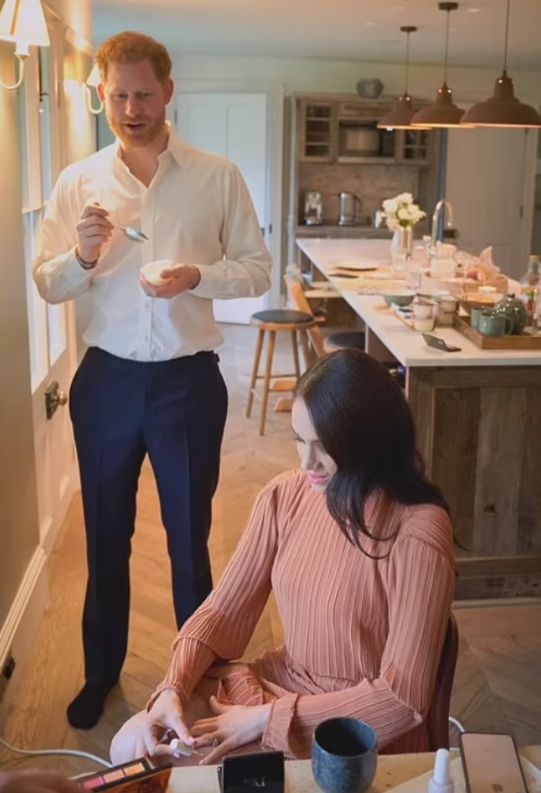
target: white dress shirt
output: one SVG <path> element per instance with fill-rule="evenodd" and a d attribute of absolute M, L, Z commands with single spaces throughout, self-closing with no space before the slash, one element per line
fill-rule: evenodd
<path fill-rule="evenodd" d="M 56 304 L 76 297 L 78 312 L 83 319 L 83 338 L 87 345 L 99 347 L 117 356 L 142 361 L 160 361 L 215 349 L 224 340 L 213 317 L 212 300 L 262 295 L 269 289 L 271 261 L 247 187 L 237 167 L 228 160 L 198 150 L 186 144 L 170 128 L 168 147 L 159 157 L 159 168 L 148 188 L 133 176 L 121 158 L 118 142 L 65 169 L 60 176 L 51 196 L 39 234 L 39 253 L 33 265 L 34 279 L 42 298 Z M 97 202 L 108 211 L 112 222 L 141 229 L 150 239 L 142 244 L 129 240 L 117 229 L 103 248 L 97 265 L 93 270 L 84 270 L 75 257 L 76 225 L 85 206 Z M 174 263 L 196 264 L 202 276 L 198 286 L 171 299 L 148 297 L 139 283 L 140 267 L 156 259 L 170 259 Z"/>

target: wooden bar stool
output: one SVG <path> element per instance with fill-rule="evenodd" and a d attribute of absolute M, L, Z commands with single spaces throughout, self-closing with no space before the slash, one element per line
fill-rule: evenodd
<path fill-rule="evenodd" d="M 284 377 L 293 378 L 289 390 L 293 390 L 300 376 L 300 366 L 298 350 L 298 332 L 301 342 L 307 367 L 312 362 L 312 356 L 306 331 L 315 325 L 316 321 L 312 315 L 300 311 L 285 309 L 277 309 L 258 312 L 251 316 L 250 323 L 258 327 L 258 335 L 249 391 L 246 416 L 250 418 L 257 379 L 263 379 L 263 395 L 259 431 L 262 436 L 265 428 L 269 391 L 283 391 L 283 388 L 271 386 L 272 369 L 277 332 L 290 332 L 291 338 L 295 374 L 281 375 L 273 375 L 277 377 Z M 265 375 L 259 375 L 259 367 L 266 330 L 269 334 Z"/>

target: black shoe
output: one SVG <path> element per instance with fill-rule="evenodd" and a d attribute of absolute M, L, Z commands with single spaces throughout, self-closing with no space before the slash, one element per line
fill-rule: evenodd
<path fill-rule="evenodd" d="M 103 712 L 105 701 L 110 691 L 116 684 L 108 685 L 99 685 L 90 683 L 86 683 L 79 693 L 67 708 L 67 717 L 71 726 L 81 729 L 89 729 L 95 726 Z"/>

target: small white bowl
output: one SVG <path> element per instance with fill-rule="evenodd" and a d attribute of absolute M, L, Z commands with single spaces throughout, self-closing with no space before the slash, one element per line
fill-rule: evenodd
<path fill-rule="evenodd" d="M 165 284 L 170 279 L 165 279 L 161 277 L 162 271 L 170 268 L 173 264 L 173 260 L 169 259 L 164 259 L 160 260 L 156 260 L 149 262 L 141 267 L 141 272 L 145 279 L 151 284 L 155 286 L 160 286 Z"/>

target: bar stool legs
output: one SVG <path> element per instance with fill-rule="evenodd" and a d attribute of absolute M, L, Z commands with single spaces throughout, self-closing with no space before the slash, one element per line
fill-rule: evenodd
<path fill-rule="evenodd" d="M 290 309 L 270 309 L 252 315 L 250 322 L 258 328 L 258 335 L 250 383 L 246 412 L 246 416 L 250 417 L 252 411 L 257 379 L 263 379 L 262 403 L 259 427 L 260 436 L 264 434 L 268 408 L 269 391 L 291 392 L 300 378 L 301 370 L 298 347 L 299 337 L 296 333 L 300 332 L 302 346 L 307 367 L 310 362 L 310 352 L 308 338 L 306 331 L 315 325 L 316 321 L 312 315 Z M 276 336 L 278 332 L 289 333 L 291 339 L 294 368 L 294 375 L 273 374 L 273 364 L 276 346 Z M 268 332 L 268 344 L 264 374 L 260 375 L 259 370 L 264 344 L 265 332 Z M 276 405 L 289 401 L 282 398 Z M 274 375 L 277 380 L 271 384 L 271 379 Z M 278 409 L 284 409 L 283 403 Z"/>
<path fill-rule="evenodd" d="M 264 433 L 268 403 L 268 399 L 270 388 L 270 381 L 272 373 L 272 365 L 274 356 L 276 336 L 276 331 L 272 330 L 269 333 L 269 340 L 267 354 L 267 360 L 263 388 L 263 394 L 260 420 L 259 433 L 262 437 Z"/>
<path fill-rule="evenodd" d="M 253 365 L 249 391 L 246 413 L 246 418 L 250 417 L 252 408 L 260 362 L 265 330 L 261 328 L 259 328 L 255 354 Z"/>

